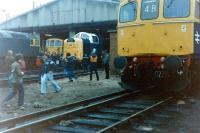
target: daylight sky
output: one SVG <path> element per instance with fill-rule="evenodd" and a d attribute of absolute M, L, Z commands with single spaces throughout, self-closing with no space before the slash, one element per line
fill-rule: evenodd
<path fill-rule="evenodd" d="M 5 20 L 21 14 L 32 9 L 33 9 L 33 5 L 35 5 L 35 7 L 38 7 L 46 3 L 53 1 L 54 0 L 0 0 L 0 22 L 5 21 Z"/>

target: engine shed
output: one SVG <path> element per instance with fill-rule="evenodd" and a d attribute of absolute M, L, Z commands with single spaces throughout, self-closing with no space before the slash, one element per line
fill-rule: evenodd
<path fill-rule="evenodd" d="M 103 45 L 103 49 L 109 49 L 110 45 L 109 41 L 110 39 L 109 34 L 107 31 L 111 29 L 115 29 L 117 24 L 117 13 L 119 4 L 119 0 L 92 0 L 94 1 L 88 0 L 55 0 L 47 4 L 46 4 L 20 15 L 10 19 L 0 24 L 0 29 L 12 30 L 13 31 L 24 32 L 32 34 L 33 38 L 40 40 L 40 45 L 44 45 L 46 39 L 53 38 L 57 38 L 64 39 L 68 38 L 72 36 L 78 32 L 87 32 L 94 33 L 98 35 L 100 39 L 100 41 Z"/>

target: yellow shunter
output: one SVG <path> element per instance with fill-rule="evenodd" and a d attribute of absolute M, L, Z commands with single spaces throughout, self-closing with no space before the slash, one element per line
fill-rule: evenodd
<path fill-rule="evenodd" d="M 45 50 L 48 54 L 52 55 L 53 54 L 62 54 L 63 50 L 63 40 L 58 38 L 50 38 L 52 39 L 47 39 L 46 42 Z"/>

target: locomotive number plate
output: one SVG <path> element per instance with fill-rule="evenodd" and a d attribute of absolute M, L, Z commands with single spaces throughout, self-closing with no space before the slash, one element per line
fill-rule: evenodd
<path fill-rule="evenodd" d="M 163 78 L 164 74 L 164 72 L 162 71 L 155 71 L 155 73 L 154 73 L 156 78 Z"/>

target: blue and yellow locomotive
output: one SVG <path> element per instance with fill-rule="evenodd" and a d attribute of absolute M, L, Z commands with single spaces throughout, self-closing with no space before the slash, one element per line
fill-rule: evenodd
<path fill-rule="evenodd" d="M 200 3 L 199 0 L 121 0 L 119 9 L 118 30 L 118 54 L 122 57 L 115 59 L 115 64 L 117 68 L 123 69 L 121 78 L 123 83 L 132 87 L 143 88 L 159 87 L 166 90 L 175 91 L 186 89 L 200 82 L 200 22 L 199 7 Z"/>
<path fill-rule="evenodd" d="M 100 55 L 101 53 L 101 49 L 102 45 L 99 43 L 99 39 L 97 35 L 89 33 L 83 32 L 79 32 L 72 38 L 66 39 L 64 42 L 63 50 L 63 54 L 65 57 L 66 53 L 70 53 L 71 55 L 76 57 L 79 61 L 82 61 L 84 55 L 90 56 L 91 52 L 94 50 L 95 50 L 97 55 Z"/>

